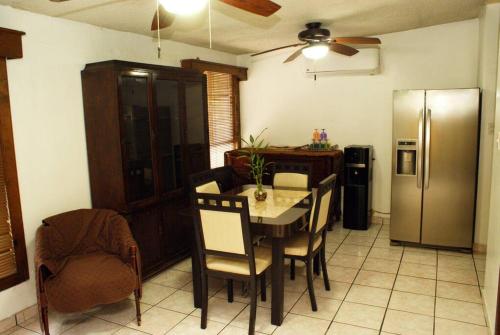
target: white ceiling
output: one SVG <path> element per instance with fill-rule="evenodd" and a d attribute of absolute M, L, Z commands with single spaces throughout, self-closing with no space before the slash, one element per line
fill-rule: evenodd
<path fill-rule="evenodd" d="M 212 0 L 212 33 L 214 49 L 240 54 L 259 51 L 296 42 L 296 36 L 306 22 L 320 21 L 331 30 L 334 36 L 370 36 L 474 18 L 478 16 L 484 0 L 274 0 L 283 7 L 275 14 L 267 18 L 248 13 L 214 0 Z M 150 30 L 151 21 L 156 7 L 156 0 L 74 0 L 58 3 L 47 0 L 0 0 L 1 4 L 42 14 L 74 20 L 112 29 L 137 33 L 149 36 L 156 36 Z M 161 31 L 162 38 L 174 40 L 205 47 L 209 46 L 208 17 L 208 10 L 193 17 L 177 17 L 172 26 Z"/>

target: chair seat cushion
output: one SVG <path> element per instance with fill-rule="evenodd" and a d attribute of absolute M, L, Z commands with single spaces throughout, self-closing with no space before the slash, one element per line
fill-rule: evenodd
<path fill-rule="evenodd" d="M 68 258 L 64 266 L 57 275 L 50 278 L 45 282 L 45 288 L 49 303 L 56 310 L 63 313 L 69 313 L 87 310 L 98 305 L 113 303 L 126 299 L 134 290 L 137 286 L 137 278 L 132 268 L 115 255 L 102 252 L 97 252 L 89 254 L 81 255 Z"/>
<path fill-rule="evenodd" d="M 307 255 L 309 239 L 309 232 L 300 231 L 295 233 L 292 237 L 285 242 L 285 249 L 284 251 L 285 255 L 296 256 L 305 256 Z M 321 245 L 322 237 L 318 236 L 314 242 L 313 247 L 313 251 L 317 249 Z"/>
<path fill-rule="evenodd" d="M 207 268 L 211 270 L 237 274 L 244 275 L 250 275 L 249 264 L 247 260 L 242 260 L 234 259 L 226 257 L 219 256 L 207 255 L 206 260 Z M 256 271 L 257 275 L 263 272 L 271 265 L 272 261 L 272 254 L 270 249 L 258 247 L 254 247 L 254 251 Z"/>

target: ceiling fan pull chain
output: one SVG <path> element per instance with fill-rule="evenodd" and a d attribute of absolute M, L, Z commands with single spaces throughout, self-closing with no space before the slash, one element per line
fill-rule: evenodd
<path fill-rule="evenodd" d="M 159 4 L 159 0 L 156 1 L 157 13 L 157 41 L 158 43 L 157 50 L 158 53 L 157 56 L 159 60 L 161 57 L 161 47 L 160 28 L 160 21 Z"/>
<path fill-rule="evenodd" d="M 211 0 L 208 0 L 208 10 L 209 28 L 209 46 L 211 50 L 212 48 L 212 25 L 211 8 Z"/>

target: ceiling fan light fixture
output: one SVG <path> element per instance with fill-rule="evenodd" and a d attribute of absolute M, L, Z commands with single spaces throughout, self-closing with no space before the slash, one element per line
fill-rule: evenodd
<path fill-rule="evenodd" d="M 328 54 L 329 50 L 329 48 L 328 44 L 324 43 L 315 43 L 303 49 L 302 50 L 302 54 L 307 58 L 312 60 L 316 60 L 320 59 L 324 57 Z"/>
<path fill-rule="evenodd" d="M 174 14 L 183 15 L 189 15 L 194 14 L 199 12 L 205 8 L 209 0 L 159 0 L 161 5 L 163 6 L 165 10 Z"/>

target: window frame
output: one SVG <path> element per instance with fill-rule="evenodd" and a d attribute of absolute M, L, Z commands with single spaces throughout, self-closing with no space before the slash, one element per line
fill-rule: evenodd
<path fill-rule="evenodd" d="M 216 72 L 230 74 L 232 78 L 232 93 L 233 97 L 232 101 L 233 117 L 233 146 L 237 149 L 241 148 L 241 128 L 240 105 L 240 92 L 239 85 L 240 81 L 245 81 L 248 79 L 247 68 L 236 66 L 212 62 L 205 61 L 198 59 L 185 59 L 180 61 L 183 68 L 193 69 L 203 73 L 207 71 L 212 72 Z"/>
<path fill-rule="evenodd" d="M 10 222 L 14 247 L 17 272 L 14 274 L 0 279 L 0 292 L 29 279 L 29 273 L 21 207 L 19 189 L 12 124 L 8 85 L 7 60 L 22 58 L 22 43 L 21 38 L 26 33 L 0 27 L 0 137 L 0 147 L 2 151 L 3 163 L 7 196 L 9 206 Z"/>

